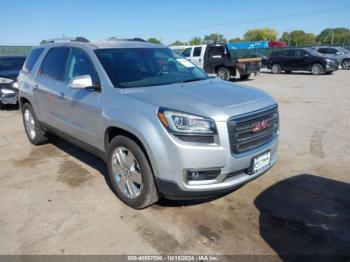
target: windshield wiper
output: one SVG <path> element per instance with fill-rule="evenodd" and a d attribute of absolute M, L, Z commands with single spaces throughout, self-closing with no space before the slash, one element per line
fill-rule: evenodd
<path fill-rule="evenodd" d="M 190 79 L 182 81 L 181 83 L 192 82 L 204 80 L 207 78 L 193 78 L 195 79 Z"/>

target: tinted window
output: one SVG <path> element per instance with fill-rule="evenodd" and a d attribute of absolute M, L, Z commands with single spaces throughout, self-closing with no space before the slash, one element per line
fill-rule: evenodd
<path fill-rule="evenodd" d="M 51 77 L 57 80 L 63 80 L 66 63 L 70 48 L 66 47 L 56 47 L 58 48 L 54 48 L 50 49 L 43 62 L 42 65 L 41 73 L 44 75 Z"/>
<path fill-rule="evenodd" d="M 21 70 L 22 67 L 25 60 L 25 58 L 17 57 L 7 57 L 5 58 L 0 58 L 0 71 L 17 71 Z"/>
<path fill-rule="evenodd" d="M 320 48 L 316 51 L 322 54 L 327 54 L 328 49 L 326 48 Z"/>
<path fill-rule="evenodd" d="M 295 50 L 295 56 L 297 57 L 301 57 L 305 56 L 306 53 L 307 55 L 306 51 L 302 50 Z"/>
<path fill-rule="evenodd" d="M 222 46 L 208 46 L 209 50 L 208 51 L 208 56 L 210 57 L 217 56 L 221 56 L 225 54 L 225 48 Z"/>
<path fill-rule="evenodd" d="M 197 57 L 201 56 L 201 53 L 202 47 L 196 47 L 194 48 L 193 57 Z"/>
<path fill-rule="evenodd" d="M 70 53 L 69 56 L 65 74 L 65 79 L 66 81 L 70 81 L 73 77 L 86 75 L 90 75 L 93 81 L 93 85 L 97 85 L 99 81 L 98 82 L 98 77 L 96 72 L 92 64 L 90 59 L 86 53 L 82 50 L 77 48 L 72 48 Z"/>
<path fill-rule="evenodd" d="M 45 49 L 41 48 L 36 48 L 32 50 L 27 59 L 25 63 L 25 68 L 30 72 L 31 72 L 36 62 L 43 51 Z"/>
<path fill-rule="evenodd" d="M 166 48 L 117 48 L 113 49 L 98 49 L 95 51 L 97 56 L 104 68 L 114 86 L 119 87 L 140 87 L 161 85 L 165 85 L 175 83 L 179 83 L 187 81 L 195 81 L 207 79 L 208 77 L 204 72 L 186 59 L 170 49 Z"/>
<path fill-rule="evenodd" d="M 182 54 L 182 55 L 186 57 L 190 57 L 192 49 L 193 48 L 188 48 L 184 50 Z"/>
<path fill-rule="evenodd" d="M 333 48 L 329 48 L 328 50 L 328 54 L 337 54 L 338 50 L 337 50 Z"/>
<path fill-rule="evenodd" d="M 282 50 L 284 51 L 280 51 L 278 55 L 279 56 L 290 57 L 294 56 L 294 50 Z"/>

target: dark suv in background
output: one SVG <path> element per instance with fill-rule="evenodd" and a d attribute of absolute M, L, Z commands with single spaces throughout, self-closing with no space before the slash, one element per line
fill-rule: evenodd
<path fill-rule="evenodd" d="M 282 72 L 280 71 L 285 71 L 286 73 L 290 73 L 293 71 L 309 71 L 315 75 L 319 75 L 333 72 L 339 68 L 339 64 L 336 60 L 325 57 L 311 48 L 297 48 L 293 49 L 289 49 L 279 50 L 272 53 L 267 62 L 267 68 L 271 69 L 273 74 L 277 74 Z"/>
<path fill-rule="evenodd" d="M 17 104 L 18 100 L 18 88 L 17 77 L 24 63 L 26 58 L 25 56 L 11 55 L 7 55 L 5 56 L 0 56 L 0 108 L 3 109 L 6 104 Z"/>

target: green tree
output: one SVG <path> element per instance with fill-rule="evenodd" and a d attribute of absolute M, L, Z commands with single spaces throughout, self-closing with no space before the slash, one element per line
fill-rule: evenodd
<path fill-rule="evenodd" d="M 247 41 L 253 41 L 272 40 L 276 40 L 277 38 L 278 33 L 276 30 L 269 28 L 263 28 L 261 29 L 252 29 L 247 31 L 244 35 L 244 40 Z"/>
<path fill-rule="evenodd" d="M 238 37 L 234 38 L 231 39 L 227 41 L 230 43 L 235 43 L 244 41 L 244 40 Z"/>
<path fill-rule="evenodd" d="M 312 33 L 307 33 L 301 30 L 295 30 L 291 32 L 283 32 L 282 36 L 281 36 L 280 40 L 286 42 L 288 45 L 293 46 L 313 45 L 316 44 L 316 36 Z"/>
<path fill-rule="evenodd" d="M 204 44 L 215 43 L 222 43 L 227 42 L 227 41 L 222 34 L 213 33 L 209 35 L 205 35 L 204 40 L 203 38 L 203 42 Z"/>
<path fill-rule="evenodd" d="M 325 29 L 318 35 L 316 39 L 318 43 L 325 44 L 332 44 L 332 42 L 335 44 L 350 44 L 350 30 L 347 28 L 329 28 Z"/>
<path fill-rule="evenodd" d="M 190 38 L 189 45 L 198 45 L 202 44 L 202 39 L 199 37 L 193 37 L 191 40 Z"/>
<path fill-rule="evenodd" d="M 161 41 L 153 37 L 152 37 L 147 40 L 147 41 L 151 43 L 157 44 L 161 44 Z"/>
<path fill-rule="evenodd" d="M 186 45 L 186 43 L 178 40 L 177 40 L 170 45 L 172 46 L 182 46 Z"/>

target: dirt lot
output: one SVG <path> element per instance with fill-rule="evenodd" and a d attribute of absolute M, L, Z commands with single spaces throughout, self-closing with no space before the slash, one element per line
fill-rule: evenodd
<path fill-rule="evenodd" d="M 276 75 L 264 73 L 242 84 L 255 86 L 265 90 L 276 98 L 280 105 L 281 133 L 278 164 L 263 176 L 227 196 L 203 203 L 163 201 L 145 210 L 137 211 L 130 209 L 118 200 L 107 185 L 104 175 L 106 171 L 102 161 L 70 144 L 58 139 L 47 145 L 36 147 L 28 143 L 23 130 L 20 113 L 15 108 L 0 112 L 0 254 L 207 254 L 329 254 L 350 253 L 350 170 L 350 71 L 339 71 L 332 75 L 316 76 L 306 74 Z"/>

